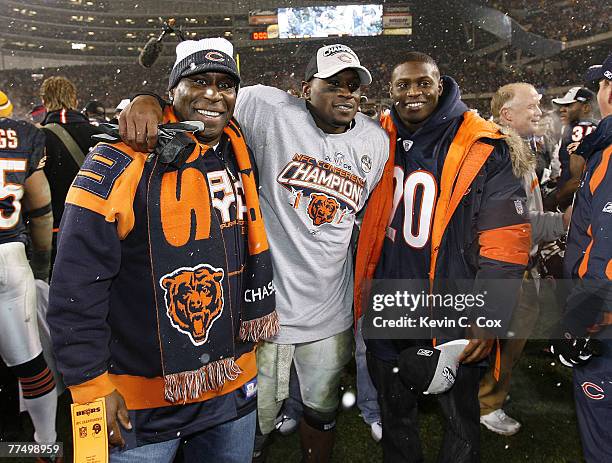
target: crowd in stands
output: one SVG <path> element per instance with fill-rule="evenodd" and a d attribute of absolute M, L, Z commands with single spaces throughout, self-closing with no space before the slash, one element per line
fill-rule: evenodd
<path fill-rule="evenodd" d="M 87 101 L 94 100 L 102 102 L 107 109 L 115 107 L 122 99 L 141 91 L 149 91 L 164 95 L 167 87 L 167 63 L 160 63 L 145 71 L 138 64 L 104 65 L 91 65 L 51 68 L 39 70 L 6 70 L 0 76 L 0 86 L 10 93 L 17 112 L 24 115 L 34 106 L 40 103 L 37 83 L 31 76 L 65 75 L 74 80 L 79 92 L 79 101 L 84 105 Z M 585 57 L 583 50 L 569 51 L 554 58 L 522 66 L 503 65 L 484 58 L 477 58 L 464 54 L 457 55 L 433 46 L 427 50 L 440 64 L 441 72 L 450 75 L 458 82 L 463 94 L 480 94 L 494 91 L 501 83 L 520 81 L 533 82 L 540 91 L 555 87 L 572 85 L 580 80 L 577 69 L 583 69 Z M 260 83 L 299 92 L 306 62 L 280 63 L 274 68 L 258 64 L 258 60 L 246 54 L 243 60 L 243 85 L 250 85 Z M 386 50 L 383 55 L 377 48 L 359 50 L 363 63 L 372 70 L 373 81 L 366 94 L 370 100 L 385 100 L 388 96 L 388 88 L 392 67 L 389 63 L 400 62 L 404 50 Z M 508 63 L 513 59 L 509 53 Z"/>
<path fill-rule="evenodd" d="M 498 0 L 485 3 L 487 5 L 506 12 L 520 23 L 527 30 L 551 39 L 566 41 L 571 41 L 611 31 L 609 18 L 612 14 L 612 7 L 609 2 L 602 2 L 595 0 L 538 0 L 534 1 L 528 0 Z M 553 21 L 551 15 L 551 11 L 555 11 Z"/>

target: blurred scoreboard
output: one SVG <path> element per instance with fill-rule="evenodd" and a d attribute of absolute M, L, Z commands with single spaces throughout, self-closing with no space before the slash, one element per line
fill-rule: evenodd
<path fill-rule="evenodd" d="M 384 7 L 383 18 L 383 35 L 412 35 L 412 15 L 409 6 L 405 5 L 392 5 Z"/>
<path fill-rule="evenodd" d="M 396 35 L 412 35 L 412 16 L 409 5 L 398 4 L 390 5 L 371 4 L 363 5 L 320 6 L 305 7 L 250 10 L 249 15 L 249 25 L 256 26 L 257 30 L 250 31 L 250 40 L 257 41 L 273 39 L 287 39 L 321 37 Z"/>

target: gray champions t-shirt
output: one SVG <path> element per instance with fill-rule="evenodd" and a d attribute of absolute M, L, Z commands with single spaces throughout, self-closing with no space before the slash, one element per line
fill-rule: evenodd
<path fill-rule="evenodd" d="M 235 114 L 243 130 L 247 142 L 254 152 L 260 179 L 260 199 L 273 261 L 277 308 L 281 324 L 281 331 L 272 341 L 279 343 L 300 343 L 323 339 L 348 329 L 352 323 L 352 305 L 353 279 L 350 240 L 356 213 L 362 209 L 371 191 L 380 179 L 388 155 L 389 139 L 378 123 L 358 113 L 353 127 L 343 134 L 326 134 L 317 127 L 303 100 L 271 87 L 258 85 L 240 89 Z"/>

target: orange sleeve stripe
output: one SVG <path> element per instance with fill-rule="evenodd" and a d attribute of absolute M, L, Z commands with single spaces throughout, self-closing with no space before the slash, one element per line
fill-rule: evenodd
<path fill-rule="evenodd" d="M 610 157 L 612 154 L 612 148 L 607 148 L 602 155 L 602 159 L 600 163 L 594 171 L 588 186 L 592 195 L 603 180 L 607 172 L 610 159 Z"/>
<path fill-rule="evenodd" d="M 87 177 L 99 182 L 102 180 L 102 177 L 99 175 L 95 173 L 88 171 L 83 171 L 83 170 L 79 172 L 79 175 L 81 175 L 85 177 Z"/>
<path fill-rule="evenodd" d="M 610 280 L 612 280 L 612 259 L 608 261 L 608 264 L 607 264 L 605 273 L 607 278 Z"/>
<path fill-rule="evenodd" d="M 97 155 L 93 155 L 92 158 L 94 160 L 100 162 L 109 166 L 112 166 L 113 162 L 108 159 L 102 156 Z"/>
<path fill-rule="evenodd" d="M 78 385 L 70 386 L 69 387 L 74 403 L 88 403 L 98 398 L 104 397 L 114 391 L 116 388 L 109 376 L 108 372 L 106 372 L 101 375 Z"/>
<path fill-rule="evenodd" d="M 582 279 L 588 270 L 588 265 L 590 257 L 590 253 L 593 245 L 592 232 L 591 226 L 589 226 L 587 230 L 587 235 L 592 238 L 586 249 L 585 253 L 579 266 L 578 273 L 579 277 Z"/>
<path fill-rule="evenodd" d="M 531 246 L 531 224 L 519 224 L 485 231 L 479 234 L 480 254 L 482 256 L 491 259 L 519 265 L 527 265 L 529 258 L 529 253 Z"/>

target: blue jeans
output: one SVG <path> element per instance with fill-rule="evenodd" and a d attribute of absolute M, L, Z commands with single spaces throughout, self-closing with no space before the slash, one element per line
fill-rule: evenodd
<path fill-rule="evenodd" d="M 381 414 L 379 405 L 377 399 L 377 391 L 371 380 L 366 361 L 366 348 L 362 333 L 363 316 L 358 322 L 355 334 L 355 350 L 357 394 L 357 405 L 366 424 L 370 425 L 381 420 Z"/>
<path fill-rule="evenodd" d="M 256 421 L 256 412 L 254 411 L 238 419 L 230 421 L 190 436 L 186 440 L 183 447 L 184 462 L 218 463 L 247 463 L 251 461 L 253 449 Z M 123 451 L 110 452 L 110 463 L 172 463 L 181 443 L 181 438 L 146 445 Z"/>
<path fill-rule="evenodd" d="M 112 449 L 109 455 L 109 459 L 111 463 L 139 463 L 143 462 L 152 463 L 169 463 L 173 461 L 181 442 L 180 438 L 167 441 L 145 445 L 122 451 L 118 450 Z"/>
<path fill-rule="evenodd" d="M 239 419 L 227 422 L 207 430 L 188 437 L 183 447 L 184 461 L 188 463 L 250 463 L 252 459 L 256 424 L 256 412 L 255 410 Z"/>

